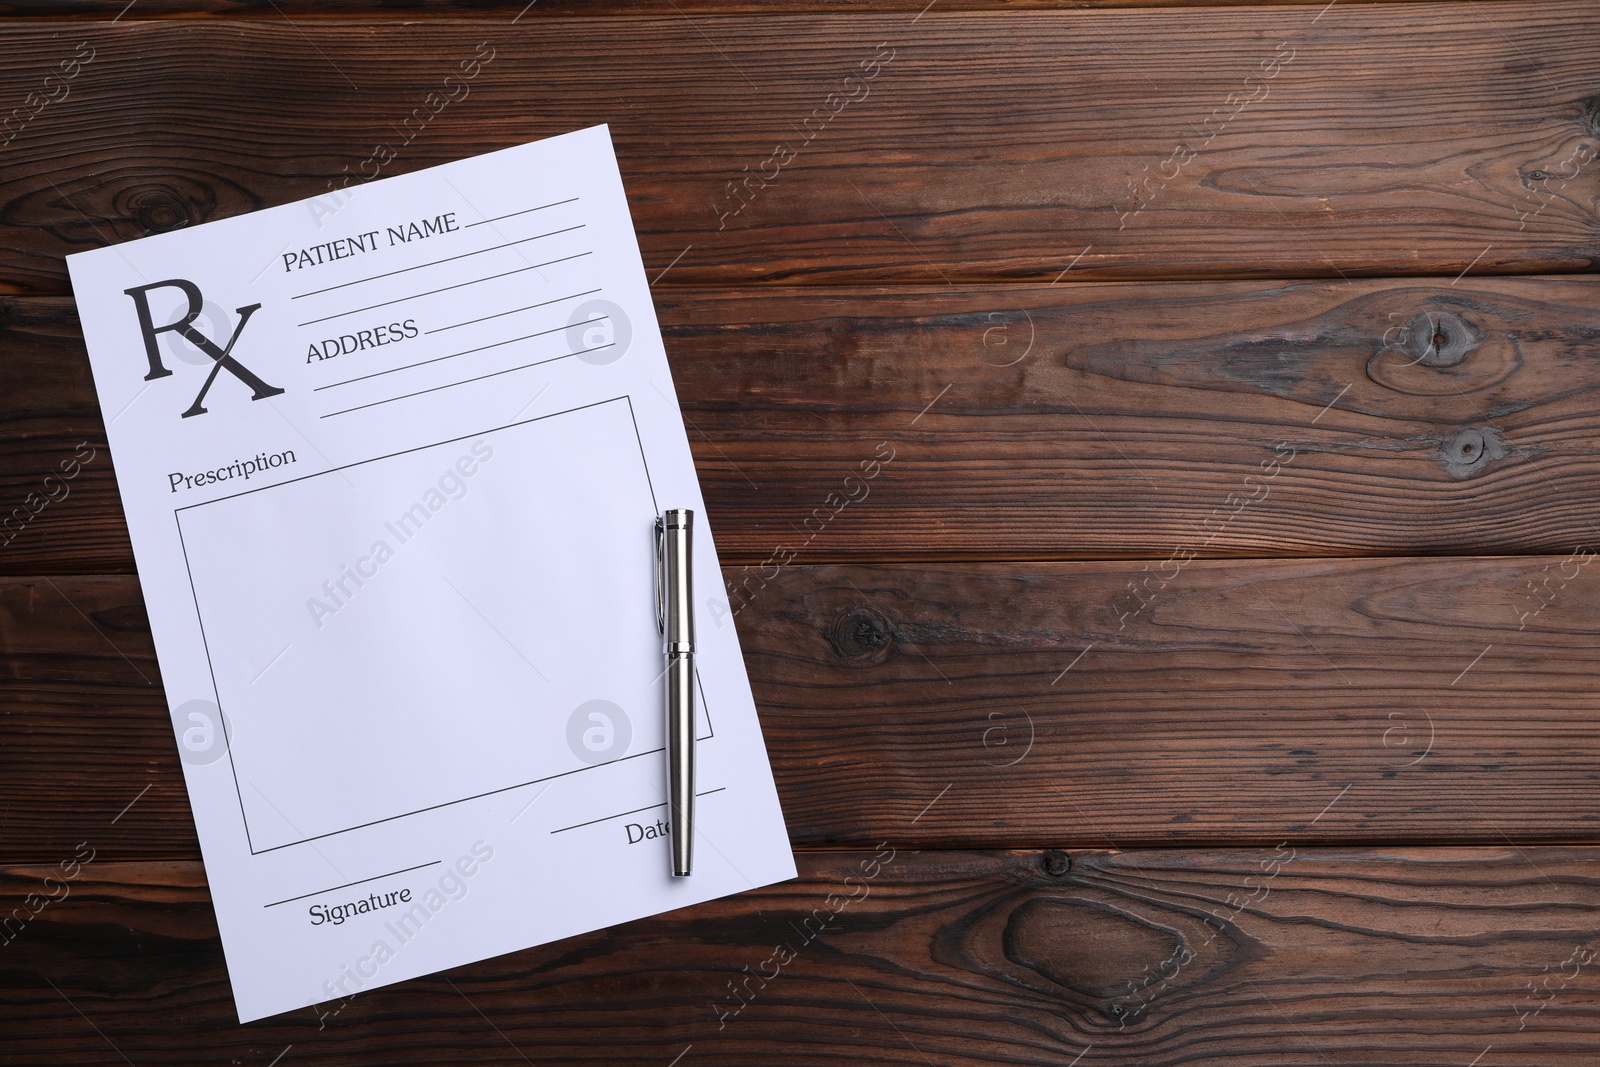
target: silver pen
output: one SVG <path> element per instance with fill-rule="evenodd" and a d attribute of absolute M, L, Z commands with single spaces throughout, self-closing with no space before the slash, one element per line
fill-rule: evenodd
<path fill-rule="evenodd" d="M 656 585 L 658 623 L 664 640 L 665 669 L 666 745 L 668 772 L 668 798 L 672 872 L 675 877 L 691 874 L 695 783 L 694 629 L 692 561 L 692 510 L 670 509 L 656 520 Z"/>

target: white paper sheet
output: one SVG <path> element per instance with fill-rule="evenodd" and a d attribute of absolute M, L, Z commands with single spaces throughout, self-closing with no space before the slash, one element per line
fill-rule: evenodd
<path fill-rule="evenodd" d="M 276 208 L 68 258 L 241 1021 L 317 1004 L 323 1012 L 366 989 L 789 878 L 796 873 L 607 129 L 598 127 Z M 700 693 L 695 874 L 670 877 L 665 822 L 661 643 L 653 611 L 653 520 L 666 506 L 695 509 Z"/>

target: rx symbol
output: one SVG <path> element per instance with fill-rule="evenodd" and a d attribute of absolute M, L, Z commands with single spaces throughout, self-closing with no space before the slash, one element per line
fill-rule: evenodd
<path fill-rule="evenodd" d="M 134 301 L 149 363 L 148 381 L 173 374 L 162 364 L 157 335 L 166 332 L 174 332 L 212 360 L 211 370 L 191 405 L 181 414 L 184 418 L 206 413 L 203 402 L 221 370 L 225 369 L 253 390 L 252 401 L 284 393 L 284 389 L 268 384 L 248 369 L 231 352 L 250 317 L 263 305 L 257 303 L 235 309 L 239 318 L 232 334 L 222 347 L 191 325 L 203 312 L 204 300 L 198 287 L 192 281 L 172 279 L 124 290 Z M 155 325 L 149 303 L 148 292 L 159 288 L 175 288 L 184 293 L 188 304 L 186 313 L 175 321 L 161 326 Z"/>

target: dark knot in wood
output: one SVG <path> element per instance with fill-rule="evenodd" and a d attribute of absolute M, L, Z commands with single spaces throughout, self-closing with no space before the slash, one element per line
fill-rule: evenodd
<path fill-rule="evenodd" d="M 1176 932 L 1113 904 L 1084 899 L 1035 896 L 1020 903 L 1007 917 L 999 940 L 1010 963 L 1093 1004 L 1114 1023 L 1127 1023 L 1139 1015 L 1145 1004 L 1192 980 L 1202 969 L 1193 964 L 1196 954 Z"/>
<path fill-rule="evenodd" d="M 1045 873 L 1053 877 L 1063 877 L 1071 871 L 1071 860 L 1069 855 L 1058 850 L 1052 850 L 1044 853 L 1041 857 L 1041 865 Z"/>
<path fill-rule="evenodd" d="M 1406 323 L 1401 343 L 1396 346 L 1413 363 L 1431 367 L 1447 367 L 1457 365 L 1478 344 L 1479 333 L 1451 312 L 1431 310 L 1413 315 Z"/>
<path fill-rule="evenodd" d="M 1507 377 L 1519 364 L 1516 348 L 1503 333 L 1486 331 L 1452 311 L 1431 308 L 1413 313 L 1402 325 L 1390 327 L 1367 364 L 1367 375 L 1374 383 L 1400 393 L 1415 396 L 1458 395 L 1488 387 Z"/>
<path fill-rule="evenodd" d="M 845 610 L 836 617 L 829 634 L 832 645 L 839 656 L 854 664 L 871 665 L 884 661 L 892 653 L 893 631 L 887 620 L 875 610 L 867 607 L 858 607 Z"/>
<path fill-rule="evenodd" d="M 145 233 L 162 233 L 188 226 L 193 221 L 189 207 L 180 198 L 165 190 L 148 190 L 134 193 L 130 198 L 129 202 L 139 225 Z"/>
<path fill-rule="evenodd" d="M 1507 451 L 1504 441 L 1493 427 L 1466 427 L 1445 440 L 1440 450 L 1439 459 L 1446 473 L 1455 478 L 1462 479 L 1474 476 L 1485 470 L 1496 460 L 1503 457 Z"/>

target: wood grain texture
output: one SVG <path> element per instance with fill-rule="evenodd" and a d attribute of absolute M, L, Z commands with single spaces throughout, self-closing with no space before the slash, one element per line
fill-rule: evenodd
<path fill-rule="evenodd" d="M 766 584 L 732 570 L 738 627 L 791 837 L 801 845 L 872 844 L 891 835 L 912 847 L 1006 847 L 1044 842 L 1084 848 L 1175 843 L 1592 841 L 1600 836 L 1593 800 L 1600 773 L 1600 730 L 1591 708 L 1599 670 L 1591 653 L 1600 618 L 1593 553 L 1586 557 L 1313 561 L 1192 562 L 1168 572 L 1127 563 L 788 567 Z M 131 577 L 7 579 L 0 587 L 0 698 L 9 712 L 0 757 L 0 834 L 9 860 L 48 858 L 91 832 L 110 858 L 193 858 L 197 853 L 168 713 L 136 584 Z M 713 611 L 704 625 L 731 624 Z"/>
<path fill-rule="evenodd" d="M 75 18 L 112 20 L 133 16 L 141 21 L 156 18 L 189 19 L 200 17 L 217 18 L 305 19 L 321 16 L 476 17 L 519 21 L 547 17 L 635 15 L 715 15 L 867 13 L 902 13 L 913 17 L 927 10 L 1029 12 L 1059 10 L 1154 7 L 1325 6 L 1327 0 L 936 0 L 931 4 L 926 0 L 534 0 L 356 0 L 136 0 L 130 11 L 129 0 L 0 0 L 0 16 L 51 19 Z M 1426 0 L 1340 0 L 1341 4 L 1430 2 Z"/>
<path fill-rule="evenodd" d="M 1145 0 L 495 0 L 138 0 L 0 0 L 0 50 L 0 362 L 0 597 L 0 865 L 0 1064 L 699 1063 L 1557 1067 L 1591 1063 L 1600 1010 L 1596 931 L 1600 730 L 1593 716 L 1600 353 L 1596 174 L 1600 174 L 1600 6 L 1543 0 L 1428 2 Z M 802 874 L 798 880 L 312 1008 L 238 1027 L 104 433 L 66 284 L 62 255 L 317 195 L 369 176 L 397 174 L 599 122 L 611 123 L 722 557 L 737 624 Z"/>
<path fill-rule="evenodd" d="M 1377 850 L 1351 849 L 1103 852 L 1041 853 L 912 853 L 889 841 L 880 852 L 802 854 L 798 880 L 350 997 L 243 1027 L 235 1022 L 219 942 L 198 863 L 122 864 L 96 859 L 64 882 L 56 865 L 0 869 L 0 906 L 7 914 L 41 891 L 57 895 L 0 951 L 9 1018 L 0 1064 L 236 1063 L 401 1064 L 803 1064 L 1264 1065 L 1393 1064 L 1464 1067 L 1493 1047 L 1483 1064 L 1531 1067 L 1590 1064 L 1600 1008 L 1592 917 L 1600 899 L 1593 849 Z"/>
<path fill-rule="evenodd" d="M 706 499 L 725 563 L 758 565 L 779 550 L 795 560 L 1168 558 L 1178 547 L 1202 557 L 1474 553 L 1563 554 L 1600 534 L 1586 502 L 1600 492 L 1600 419 L 1593 402 L 1600 375 L 1600 278 L 1469 279 L 1459 281 L 1120 283 L 961 290 L 853 287 L 658 289 L 657 304 Z M 98 404 L 70 302 L 54 298 L 0 298 L 0 396 L 0 574 L 131 572 L 133 564 L 109 454 Z M 508 388 L 506 411 L 485 413 L 486 426 L 509 420 L 528 397 Z M 74 457 L 86 458 L 77 477 L 59 486 L 44 479 Z M 862 465 L 893 454 L 864 487 Z M 168 402 L 155 388 L 137 402 Z"/>
<path fill-rule="evenodd" d="M 344 182 L 411 170 L 601 122 L 610 122 L 650 274 L 672 265 L 670 283 L 1051 280 L 1069 266 L 1081 277 L 1274 277 L 1587 271 L 1595 259 L 1594 165 L 1600 9 L 1545 0 L 1477 0 L 1469 6 L 1427 3 L 1219 9 L 1199 23 L 1184 9 L 969 13 L 634 18 L 430 21 L 425 32 L 399 21 L 275 20 L 98 23 L 17 21 L 0 30 L 7 66 L 1 98 L 38 112 L 14 132 L 0 185 L 0 282 L 12 291 L 62 292 L 65 253 L 317 195 Z M 44 82 L 66 60 L 89 55 L 68 84 Z M 463 83 L 459 64 L 493 54 Z"/>

